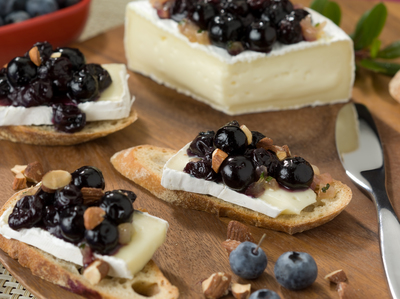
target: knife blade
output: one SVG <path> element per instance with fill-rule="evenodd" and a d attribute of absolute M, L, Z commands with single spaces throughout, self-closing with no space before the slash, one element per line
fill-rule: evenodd
<path fill-rule="evenodd" d="M 385 179 L 385 168 L 382 144 L 374 121 L 367 107 L 361 104 L 349 103 L 342 107 L 337 116 L 335 136 L 337 149 L 339 156 L 346 173 L 358 187 L 366 191 L 376 205 L 379 230 L 379 240 L 382 260 L 389 288 L 393 298 L 400 299 L 400 260 L 399 256 L 400 248 L 400 225 L 399 220 L 391 204 L 386 190 Z"/>

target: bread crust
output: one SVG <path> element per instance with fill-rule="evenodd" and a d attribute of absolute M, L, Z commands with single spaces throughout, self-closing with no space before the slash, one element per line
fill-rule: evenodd
<path fill-rule="evenodd" d="M 34 247 L 13 239 L 8 239 L 0 234 L 0 248 L 8 254 L 12 258 L 17 260 L 21 265 L 30 269 L 32 274 L 62 287 L 70 291 L 88 298 L 118 299 L 125 298 L 140 299 L 144 298 L 159 299 L 173 299 L 179 297 L 178 289 L 167 280 L 154 262 L 151 259 L 144 268 L 131 279 L 125 279 L 106 277 L 98 285 L 91 285 L 88 280 L 81 275 L 77 266 L 69 262 L 58 259 L 51 255 Z M 36 193 L 37 187 L 27 189 L 23 190 L 13 195 L 0 210 L 0 216 L 10 207 L 14 206 L 17 201 L 23 196 Z"/>
<path fill-rule="evenodd" d="M 156 196 L 165 201 L 184 208 L 203 211 L 214 214 L 220 217 L 226 217 L 252 225 L 293 234 L 305 231 L 316 227 L 330 221 L 343 211 L 350 201 L 352 197 L 352 191 L 348 186 L 339 181 L 334 180 L 333 185 L 337 191 L 337 193 L 334 199 L 324 199 L 317 202 L 311 211 L 303 211 L 298 215 L 280 215 L 274 218 L 265 215 L 254 211 L 222 200 L 213 196 L 205 195 L 182 191 L 168 190 L 161 185 L 161 180 L 163 167 L 170 157 L 177 152 L 174 150 L 148 145 L 142 145 L 118 152 L 111 157 L 111 162 L 117 171 L 118 171 L 124 176 L 146 189 Z"/>
<path fill-rule="evenodd" d="M 85 142 L 102 137 L 123 129 L 133 123 L 138 118 L 137 113 L 134 109 L 131 109 L 129 116 L 125 118 L 116 120 L 108 120 L 88 122 L 82 131 L 74 133 L 67 133 L 56 131 L 53 125 L 27 126 L 23 125 L 19 126 L 0 126 L 0 139 L 15 142 L 38 145 L 53 146 L 62 146 L 73 145 Z"/>

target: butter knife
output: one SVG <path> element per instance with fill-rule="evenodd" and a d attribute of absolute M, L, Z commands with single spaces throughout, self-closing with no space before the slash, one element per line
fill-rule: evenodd
<path fill-rule="evenodd" d="M 399 256 L 400 248 L 400 224 L 398 219 L 388 197 L 385 184 L 385 171 L 383 150 L 381 142 L 376 126 L 372 117 L 366 106 L 359 104 L 349 103 L 342 107 L 337 116 L 335 137 L 337 149 L 343 166 L 347 174 L 357 186 L 366 191 L 376 205 L 378 219 L 380 247 L 383 264 L 389 288 L 393 298 L 400 299 L 400 260 Z"/>

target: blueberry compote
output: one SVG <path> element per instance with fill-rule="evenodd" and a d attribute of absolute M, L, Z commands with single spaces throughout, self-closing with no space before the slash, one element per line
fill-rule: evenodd
<path fill-rule="evenodd" d="M 74 133 L 82 130 L 86 124 L 86 115 L 77 107 L 80 103 L 97 100 L 101 92 L 111 85 L 112 81 L 110 74 L 99 64 L 86 64 L 85 57 L 78 49 L 65 47 L 53 50 L 52 45 L 47 42 L 38 42 L 23 56 L 12 59 L 4 68 L 0 69 L 0 106 L 19 106 L 23 107 L 46 106 L 53 106 L 53 123 L 56 130 L 68 133 Z"/>
<path fill-rule="evenodd" d="M 46 192 L 40 188 L 34 195 L 23 196 L 16 204 L 9 218 L 8 222 L 10 227 L 15 230 L 26 228 L 38 227 L 46 230 L 53 235 L 67 242 L 75 244 L 86 249 L 82 251 L 85 260 L 88 258 L 87 253 L 113 254 L 119 247 L 119 238 L 118 225 L 132 222 L 134 210 L 133 203 L 136 198 L 136 194 L 128 190 L 115 190 L 106 192 L 98 201 L 86 200 L 83 195 L 82 188 L 94 188 L 102 190 L 105 188 L 104 178 L 101 171 L 95 167 L 91 166 L 83 166 L 72 173 L 72 179 L 70 183 L 52 193 Z M 97 226 L 91 230 L 85 229 L 84 222 L 84 215 L 86 210 L 91 207 L 100 207 L 105 211 L 106 215 L 103 221 Z"/>
<path fill-rule="evenodd" d="M 259 197 L 265 190 L 264 185 L 274 179 L 276 185 L 291 191 L 298 190 L 304 190 L 310 187 L 313 180 L 314 174 L 312 166 L 304 159 L 300 157 L 293 157 L 289 154 L 285 152 L 286 157 L 279 159 L 276 153 L 282 147 L 272 146 L 272 140 L 257 131 L 250 131 L 244 126 L 240 126 L 237 121 L 232 121 L 223 126 L 216 131 L 200 132 L 190 144 L 187 150 L 187 153 L 191 160 L 185 166 L 183 171 L 194 177 L 219 183 L 221 182 L 233 190 L 254 197 Z M 217 149 L 223 151 L 226 156 L 217 169 L 213 167 L 213 153 L 217 153 Z M 214 168 L 219 171 L 215 173 Z M 264 138 L 265 142 L 261 142 Z"/>
<path fill-rule="evenodd" d="M 259 52 L 268 53 L 272 50 L 273 44 L 277 41 L 286 44 L 293 44 L 304 40 L 300 24 L 300 21 L 308 15 L 308 12 L 302 9 L 295 9 L 289 0 L 196 0 L 192 1 L 186 0 L 155 0 L 152 4 L 157 11 L 160 18 L 169 18 L 177 22 L 188 20 L 198 26 L 199 30 L 208 32 L 210 43 L 218 47 L 225 48 L 232 55 L 236 55 L 247 49 Z"/>

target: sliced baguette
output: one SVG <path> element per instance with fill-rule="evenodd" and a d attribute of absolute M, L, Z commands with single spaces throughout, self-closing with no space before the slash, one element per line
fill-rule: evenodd
<path fill-rule="evenodd" d="M 0 126 L 0 139 L 23 143 L 39 145 L 54 146 L 63 145 L 61 146 L 73 145 L 85 142 L 102 137 L 123 129 L 134 122 L 137 118 L 137 112 L 132 108 L 129 116 L 123 119 L 113 120 L 95 121 L 87 123 L 83 130 L 72 134 L 56 131 L 54 127 L 50 125 L 30 126 L 21 125 L 19 126 Z"/>
<path fill-rule="evenodd" d="M 131 279 L 126 279 L 106 277 L 97 285 L 92 285 L 79 271 L 78 267 L 72 263 L 59 259 L 41 250 L 34 247 L 13 239 L 8 239 L 0 234 L 0 248 L 11 257 L 18 260 L 21 265 L 30 269 L 33 274 L 72 292 L 83 296 L 87 298 L 122 299 L 122 298 L 137 299 L 149 298 L 154 299 L 171 299 L 179 297 L 178 289 L 167 280 L 154 262 L 151 259 L 144 268 Z M 0 216 L 10 207 L 14 206 L 17 201 L 23 196 L 36 193 L 37 188 L 30 188 L 21 191 L 13 195 L 0 210 Z"/>
<path fill-rule="evenodd" d="M 272 218 L 263 214 L 235 205 L 212 196 L 193 193 L 182 191 L 169 190 L 161 186 L 161 179 L 164 165 L 177 151 L 148 145 L 143 145 L 124 150 L 117 153 L 112 156 L 111 161 L 116 170 L 129 179 L 148 190 L 156 196 L 165 201 L 184 208 L 209 212 L 221 217 L 227 217 L 253 225 L 258 227 L 262 227 L 291 234 L 302 232 L 321 225 L 331 220 L 339 214 L 349 203 L 352 197 L 351 189 L 347 185 L 335 180 L 333 185 L 337 191 L 335 198 L 319 200 L 313 207 L 308 207 L 298 215 L 280 215 L 276 218 Z"/>

